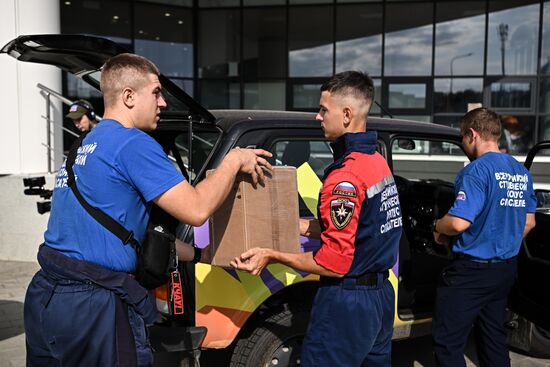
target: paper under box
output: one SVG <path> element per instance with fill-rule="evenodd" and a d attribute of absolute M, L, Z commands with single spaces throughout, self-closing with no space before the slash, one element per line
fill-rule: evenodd
<path fill-rule="evenodd" d="M 256 247 L 265 247 L 287 252 L 300 252 L 299 231 L 299 216 L 296 168 L 283 166 L 285 167 L 274 167 L 272 176 L 266 176 L 265 186 L 258 185 L 254 188 L 249 175 L 238 175 L 227 199 L 210 219 L 210 244 L 207 248 L 213 265 L 224 266 L 229 266 L 230 261 L 248 249 Z"/>

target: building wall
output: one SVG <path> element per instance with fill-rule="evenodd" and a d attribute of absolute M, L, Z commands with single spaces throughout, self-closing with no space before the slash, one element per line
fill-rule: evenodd
<path fill-rule="evenodd" d="M 22 178 L 32 174 L 44 173 L 48 170 L 47 149 L 42 145 L 47 142 L 46 124 L 41 115 L 46 115 L 46 100 L 37 87 L 37 83 L 41 83 L 54 90 L 61 91 L 61 73 L 53 67 L 20 62 L 4 54 L 0 54 L 0 79 L 2 83 L 0 90 L 1 131 L 0 138 L 0 259 L 32 261 L 36 260 L 36 253 L 38 246 L 42 241 L 48 217 L 39 215 L 36 210 L 36 198 L 23 195 Z M 44 33 L 59 33 L 59 0 L 0 0 L 0 47 L 20 35 Z M 53 103 L 51 110 L 52 116 L 59 122 L 61 118 L 61 104 Z M 61 143 L 60 129 L 52 134 L 52 143 L 56 146 Z M 52 159 L 51 167 L 54 169 L 61 164 L 61 154 L 57 153 Z M 52 186 L 53 178 L 49 174 L 47 183 Z"/>

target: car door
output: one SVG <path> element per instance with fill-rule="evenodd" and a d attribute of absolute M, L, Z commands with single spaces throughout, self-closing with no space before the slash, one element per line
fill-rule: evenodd
<path fill-rule="evenodd" d="M 537 209 L 535 215 L 536 225 L 523 242 L 518 257 L 518 280 L 512 294 L 511 305 L 513 310 L 538 326 L 550 331 L 550 294 L 547 283 L 550 278 L 550 184 L 537 185 L 537 177 L 548 174 L 540 169 L 539 162 L 550 160 L 550 141 L 545 141 L 537 144 L 528 154 L 524 165 L 530 170 L 535 178 L 534 183 L 537 200 Z"/>

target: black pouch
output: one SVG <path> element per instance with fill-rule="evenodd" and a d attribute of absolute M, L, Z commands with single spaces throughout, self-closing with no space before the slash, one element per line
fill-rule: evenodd
<path fill-rule="evenodd" d="M 147 289 L 152 289 L 160 286 L 168 282 L 170 278 L 170 274 L 177 268 L 177 260 L 175 242 L 175 237 L 171 234 L 166 232 L 162 226 L 158 225 L 147 229 L 145 237 L 142 244 L 139 248 L 138 255 L 138 264 L 136 272 L 136 278 L 139 283 Z"/>

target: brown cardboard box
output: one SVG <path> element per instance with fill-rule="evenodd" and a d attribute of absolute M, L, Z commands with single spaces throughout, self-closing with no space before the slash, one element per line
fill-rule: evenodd
<path fill-rule="evenodd" d="M 248 249 L 256 247 L 266 247 L 288 252 L 300 252 L 299 231 L 299 216 L 296 171 L 295 167 L 274 167 L 273 176 L 266 176 L 265 186 L 258 185 L 255 190 L 248 175 L 239 175 L 227 199 L 210 219 L 210 245 L 205 250 L 209 251 L 212 265 L 229 266 L 230 261 Z"/>

